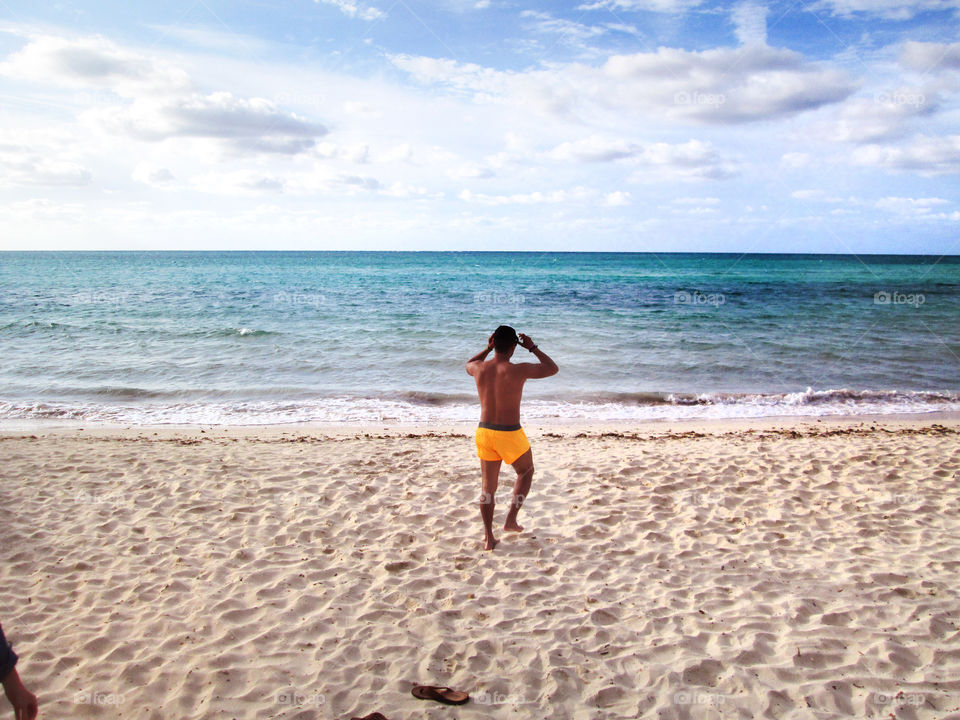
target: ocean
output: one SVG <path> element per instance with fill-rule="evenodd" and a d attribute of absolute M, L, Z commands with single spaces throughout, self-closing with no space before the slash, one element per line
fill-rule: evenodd
<path fill-rule="evenodd" d="M 439 423 L 477 420 L 479 413 L 473 381 L 464 371 L 464 361 L 482 349 L 495 326 L 506 323 L 531 336 L 561 366 L 558 376 L 527 382 L 522 419 L 631 420 L 960 411 L 960 257 L 731 254 L 426 252 L 136 252 L 0 252 L 0 427 L 82 423 L 111 424 Z M 534 360 L 519 348 L 515 360 Z"/>

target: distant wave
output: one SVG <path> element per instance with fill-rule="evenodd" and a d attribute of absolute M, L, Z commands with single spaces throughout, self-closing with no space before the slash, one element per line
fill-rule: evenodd
<path fill-rule="evenodd" d="M 568 402 L 582 402 L 600 404 L 621 404 L 631 406 L 695 406 L 742 405 L 789 406 L 826 404 L 838 402 L 856 403 L 887 403 L 904 402 L 937 404 L 960 402 L 960 393 L 933 391 L 874 390 L 832 389 L 818 391 L 808 388 L 803 391 L 784 393 L 693 393 L 671 392 L 589 393 L 579 397 L 556 396 L 552 399 Z"/>

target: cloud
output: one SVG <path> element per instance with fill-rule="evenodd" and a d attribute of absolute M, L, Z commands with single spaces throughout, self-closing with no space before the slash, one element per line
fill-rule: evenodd
<path fill-rule="evenodd" d="M 913 138 L 908 144 L 900 146 L 888 146 L 873 144 L 860 147 L 853 151 L 851 158 L 855 164 L 878 167 L 893 171 L 909 171 L 928 176 L 960 173 L 960 135 L 938 136 L 919 135 Z"/>
<path fill-rule="evenodd" d="M 231 172 L 208 173 L 192 178 L 190 183 L 196 190 L 207 193 L 220 195 L 257 194 L 268 192 L 284 192 L 284 181 L 269 173 L 253 170 L 239 170 Z"/>
<path fill-rule="evenodd" d="M 882 210 L 902 215 L 917 216 L 925 216 L 931 214 L 933 210 L 949 203 L 949 201 L 938 197 L 927 198 L 895 197 L 891 196 L 882 198 L 876 202 L 875 207 Z"/>
<path fill-rule="evenodd" d="M 732 12 L 732 20 L 735 26 L 735 34 L 741 45 L 758 45 L 765 46 L 767 41 L 767 33 L 766 20 L 769 8 L 753 2 L 744 2 L 735 6 Z"/>
<path fill-rule="evenodd" d="M 893 90 L 877 93 L 871 98 L 857 98 L 846 101 L 831 118 L 817 124 L 808 132 L 811 137 L 838 142 L 866 143 L 903 136 L 909 129 L 911 120 L 930 115 L 938 109 L 938 98 L 935 92 L 914 88 L 901 87 Z"/>
<path fill-rule="evenodd" d="M 605 111 L 684 120 L 698 124 L 735 124 L 791 115 L 843 100 L 854 90 L 854 84 L 842 71 L 805 62 L 801 55 L 789 50 L 754 45 L 737 48 L 723 48 L 698 52 L 667 48 L 627 55 L 613 55 L 600 67 L 575 62 L 522 71 L 502 71 L 473 64 L 420 56 L 392 55 L 389 59 L 419 82 L 443 87 L 482 103 L 510 104 L 554 116 L 575 117 Z"/>
<path fill-rule="evenodd" d="M 81 186 L 89 184 L 92 179 L 91 171 L 74 162 L 50 156 L 47 152 L 42 154 L 33 148 L 15 145 L 0 144 L 0 186 L 5 187 L 30 186 L 36 185 L 45 186 Z"/>
<path fill-rule="evenodd" d="M 596 1 L 580 5 L 577 9 L 584 10 L 611 9 L 617 10 L 636 11 L 640 10 L 654 12 L 672 14 L 681 14 L 701 5 L 704 0 L 596 0 Z"/>
<path fill-rule="evenodd" d="M 208 95 L 195 94 L 156 100 L 138 100 L 127 106 L 114 106 L 85 112 L 82 119 L 113 134 L 124 135 L 143 141 L 159 141 L 175 137 L 215 138 L 226 141 L 235 149 L 255 152 L 292 155 L 307 151 L 315 145 L 316 139 L 327 133 L 323 126 L 306 120 L 294 114 L 281 112 L 269 101 L 256 98 L 248 100 L 236 97 L 228 92 L 219 92 Z"/>
<path fill-rule="evenodd" d="M 620 162 L 641 168 L 633 173 L 629 180 L 633 182 L 655 182 L 663 180 L 679 180 L 684 181 L 725 179 L 735 174 L 736 168 L 733 162 L 723 158 L 711 143 L 693 139 L 685 143 L 671 144 L 662 142 L 644 144 L 632 142 L 623 139 L 593 135 L 581 140 L 564 142 L 547 152 L 542 157 L 555 160 L 594 163 Z"/>
<path fill-rule="evenodd" d="M 677 205 L 711 205 L 715 206 L 720 204 L 719 198 L 713 197 L 691 197 L 679 197 L 674 199 L 673 203 Z"/>
<path fill-rule="evenodd" d="M 170 186 L 176 179 L 174 175 L 170 169 L 150 163 L 142 162 L 137 165 L 131 175 L 132 179 L 138 182 L 155 187 L 161 187 Z"/>
<path fill-rule="evenodd" d="M 333 6 L 349 17 L 370 21 L 376 20 L 385 17 L 384 13 L 374 7 L 366 7 L 359 5 L 351 0 L 314 0 L 315 3 Z"/>
<path fill-rule="evenodd" d="M 897 20 L 908 20 L 926 11 L 940 11 L 960 8 L 960 0 L 821 0 L 810 8 L 815 11 L 826 10 L 835 15 L 848 18 L 857 14 L 876 15 L 884 19 Z"/>
<path fill-rule="evenodd" d="M 122 96 L 131 97 L 145 92 L 156 93 L 180 92 L 191 87 L 190 80 L 184 71 L 160 60 L 143 56 L 120 48 L 110 41 L 101 37 L 74 39 L 42 35 L 32 37 L 27 45 L 0 64 L 0 74 L 33 82 L 69 87 L 96 87 L 108 89 Z"/>
<path fill-rule="evenodd" d="M 606 33 L 606 28 L 595 25 L 588 25 L 561 18 L 557 18 L 545 12 L 532 10 L 525 10 L 520 13 L 520 17 L 532 21 L 532 25 L 535 31 L 545 34 L 559 35 L 557 42 L 563 42 L 585 48 L 586 42 Z"/>
<path fill-rule="evenodd" d="M 791 198 L 803 201 L 818 202 L 822 203 L 835 204 L 849 202 L 858 203 L 852 199 L 848 200 L 834 196 L 829 196 L 821 189 L 803 189 L 794 191 L 790 195 Z"/>
<path fill-rule="evenodd" d="M 549 157 L 560 160 L 573 160 L 583 162 L 608 162 L 633 157 L 642 151 L 641 145 L 616 138 L 606 138 L 598 135 L 594 135 L 582 140 L 562 143 L 548 153 Z"/>
<path fill-rule="evenodd" d="M 802 152 L 789 152 L 781 155 L 781 164 L 786 167 L 792 169 L 797 169 L 807 167 L 814 163 L 814 159 L 811 154 Z"/>
<path fill-rule="evenodd" d="M 652 183 L 667 180 L 696 181 L 724 179 L 733 176 L 736 172 L 735 164 L 723 158 L 711 143 L 697 140 L 691 140 L 681 144 L 656 143 L 645 146 L 641 152 L 636 155 L 635 162 L 641 167 L 629 179 L 634 182 Z"/>
<path fill-rule="evenodd" d="M 960 70 L 960 43 L 944 44 L 909 41 L 904 44 L 900 58 L 901 64 L 908 68 L 924 73 L 929 73 L 941 70 Z"/>
<path fill-rule="evenodd" d="M 614 191 L 604 195 L 602 205 L 609 207 L 617 207 L 629 205 L 630 203 L 631 194 L 626 191 Z"/>
<path fill-rule="evenodd" d="M 498 195 L 475 193 L 469 190 L 465 189 L 458 194 L 458 198 L 466 202 L 492 206 L 509 205 L 523 205 L 556 204 L 583 200 L 595 197 L 595 192 L 585 188 L 577 188 L 570 190 L 556 190 L 548 192 L 537 191 L 530 193 L 524 193 L 505 195 Z"/>
<path fill-rule="evenodd" d="M 654 53 L 612 56 L 603 67 L 603 73 L 616 84 L 609 90 L 611 100 L 618 99 L 621 106 L 641 109 L 645 107 L 701 124 L 731 124 L 791 115 L 843 100 L 854 90 L 853 82 L 841 71 L 805 62 L 801 55 L 789 50 L 753 45 L 733 49 L 725 48 L 696 52 L 661 47 Z"/>

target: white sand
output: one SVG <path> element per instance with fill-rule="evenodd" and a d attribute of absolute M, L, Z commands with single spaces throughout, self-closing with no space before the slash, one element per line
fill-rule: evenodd
<path fill-rule="evenodd" d="M 42 718 L 346 718 L 379 710 L 390 718 L 710 718 L 960 718 L 960 422 L 859 425 L 806 423 L 758 432 L 715 426 L 702 432 L 647 427 L 634 438 L 563 427 L 558 438 L 530 429 L 537 469 L 531 496 L 520 518 L 527 532 L 502 536 L 496 552 L 484 553 L 478 507 L 479 473 L 471 436 L 384 434 L 378 428 L 370 437 L 293 429 L 212 431 L 63 430 L 0 434 L 0 497 L 3 504 L 0 621 L 21 657 L 20 676 L 40 698 Z M 414 699 L 408 692 L 414 682 L 445 684 L 472 693 L 473 703 L 454 709 Z M 502 524 L 512 480 L 509 468 L 502 475 L 496 519 Z"/>

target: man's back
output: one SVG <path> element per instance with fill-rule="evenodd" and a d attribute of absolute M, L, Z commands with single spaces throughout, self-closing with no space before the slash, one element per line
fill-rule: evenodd
<path fill-rule="evenodd" d="M 534 367 L 531 363 L 514 364 L 507 360 L 495 359 L 481 363 L 474 374 L 481 406 L 481 421 L 501 425 L 511 425 L 520 423 L 520 407 L 524 383 L 529 376 L 525 365 Z"/>

